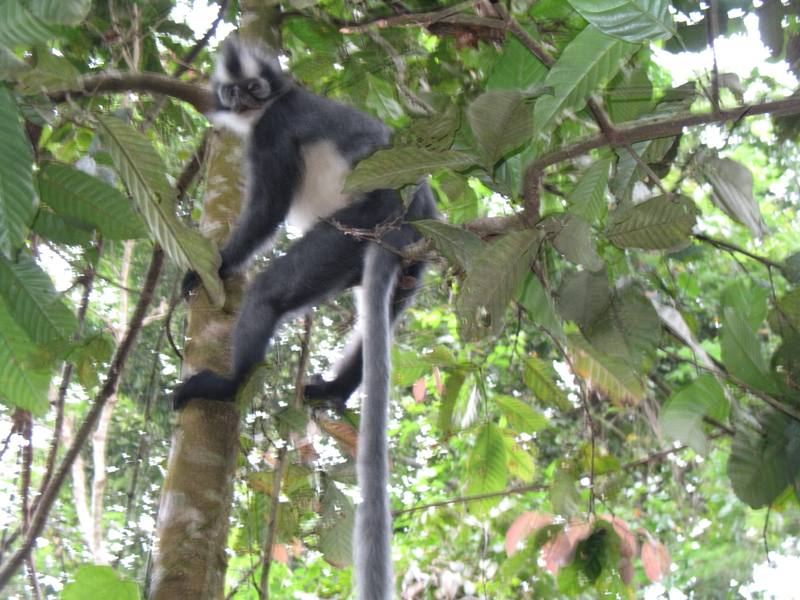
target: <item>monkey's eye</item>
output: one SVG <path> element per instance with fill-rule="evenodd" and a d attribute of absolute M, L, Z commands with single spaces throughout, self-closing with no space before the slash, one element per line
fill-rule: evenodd
<path fill-rule="evenodd" d="M 247 90 L 250 92 L 257 92 L 261 90 L 261 84 L 257 81 L 252 81 L 247 84 Z"/>

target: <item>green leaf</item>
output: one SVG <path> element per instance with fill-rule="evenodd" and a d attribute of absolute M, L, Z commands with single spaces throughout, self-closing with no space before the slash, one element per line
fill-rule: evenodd
<path fill-rule="evenodd" d="M 41 200 L 61 216 L 74 219 L 91 225 L 103 234 L 106 239 L 132 239 L 145 237 L 146 231 L 141 219 L 127 198 L 117 190 L 99 179 L 67 165 L 53 162 L 46 162 L 39 173 L 38 182 Z"/>
<path fill-rule="evenodd" d="M 588 341 L 595 347 L 606 354 L 620 359 L 628 363 L 641 373 L 648 373 L 655 363 L 655 354 L 661 333 L 661 322 L 650 300 L 633 284 L 615 292 L 612 299 L 590 324 L 580 326 L 581 330 Z"/>
<path fill-rule="evenodd" d="M 432 116 L 415 119 L 411 126 L 401 132 L 401 145 L 422 147 L 434 151 L 447 151 L 451 146 L 455 135 L 461 123 L 461 117 L 459 107 L 454 103 L 450 103 L 443 111 Z"/>
<path fill-rule="evenodd" d="M 36 263 L 34 259 L 22 253 L 15 262 L 0 256 L 0 292 L 16 322 L 26 331 L 32 340 L 38 344 L 44 344 L 60 340 L 69 340 L 77 329 L 77 319 L 73 313 L 62 301 L 56 292 L 49 277 Z"/>
<path fill-rule="evenodd" d="M 21 124 L 18 109 L 11 92 L 4 86 L 0 84 L 0 138 L 2 142 L 0 149 L 0 254 L 8 256 L 23 244 L 27 233 L 27 228 L 33 220 L 36 210 L 32 178 L 32 169 L 33 157 L 29 141 Z M 4 26 L 2 17 L 3 7 L 0 5 L 0 36 Z"/>
<path fill-rule="evenodd" d="M 70 245 L 87 246 L 92 242 L 94 229 L 91 225 L 77 220 L 61 217 L 46 207 L 40 207 L 32 225 L 32 231 L 46 239 L 61 244 Z"/>
<path fill-rule="evenodd" d="M 506 449 L 502 432 L 494 423 L 488 423 L 480 429 L 469 456 L 467 467 L 467 495 L 476 495 L 499 491 L 505 488 L 508 476 Z M 478 502 L 485 508 L 494 503 L 490 501 Z"/>
<path fill-rule="evenodd" d="M 353 531 L 355 523 L 355 513 L 352 511 L 346 511 L 343 515 L 338 515 L 333 524 L 322 529 L 319 533 L 319 549 L 322 553 L 326 561 L 338 568 L 344 568 L 352 563 L 352 543 Z"/>
<path fill-rule="evenodd" d="M 518 90 L 527 88 L 544 80 L 548 71 L 545 65 L 540 61 L 514 37 L 509 36 L 503 47 L 501 59 L 496 62 L 486 82 L 486 90 L 503 89 L 513 89 Z"/>
<path fill-rule="evenodd" d="M 51 376 L 50 370 L 31 367 L 36 349 L 31 343 L 30 339 L 18 325 L 15 318 L 8 310 L 4 302 L 0 301 L 0 396 L 13 406 L 28 410 L 36 416 L 42 416 L 48 409 L 48 392 Z"/>
<path fill-rule="evenodd" d="M 568 338 L 568 347 L 576 373 L 587 381 L 592 388 L 602 393 L 618 404 L 637 404 L 644 396 L 645 390 L 643 378 L 633 369 L 627 361 L 605 354 L 590 344 L 581 336 L 577 334 L 570 334 Z"/>
<path fill-rule="evenodd" d="M 591 271 L 598 271 L 604 267 L 605 263 L 598 253 L 593 239 L 591 226 L 582 216 L 566 214 L 561 220 L 563 224 L 561 228 L 552 240 L 553 246 L 569 261 L 582 266 Z"/>
<path fill-rule="evenodd" d="M 36 53 L 37 57 L 36 66 L 19 74 L 17 81 L 17 89 L 23 93 L 32 95 L 51 89 L 59 90 L 70 89 L 80 89 L 78 82 L 81 72 L 66 58 L 54 55 L 49 49 L 39 48 Z"/>
<path fill-rule="evenodd" d="M 777 305 L 780 316 L 785 318 L 796 331 L 800 332 L 800 288 L 795 288 L 779 298 Z M 772 327 L 776 331 L 780 331 L 780 327 Z M 774 322 L 774 317 L 772 317 L 770 322 Z M 760 321 L 755 325 L 761 325 Z"/>
<path fill-rule="evenodd" d="M 116 118 L 104 116 L 98 118 L 98 128 L 103 142 L 145 221 L 153 238 L 163 247 L 167 255 L 180 267 L 196 271 L 215 305 L 221 306 L 224 301 L 224 291 L 218 275 L 220 257 L 212 242 L 186 226 L 176 217 L 176 195 L 166 179 L 166 169 L 160 157 L 147 139 L 137 131 Z"/>
<path fill-rule="evenodd" d="M 435 220 L 419 220 L 411 223 L 414 228 L 431 241 L 438 252 L 447 259 L 454 268 L 465 271 L 469 265 L 484 248 L 484 244 L 478 236 L 466 229 Z"/>
<path fill-rule="evenodd" d="M 633 190 L 636 183 L 649 176 L 633 155 L 634 154 L 647 164 L 654 166 L 665 158 L 676 142 L 675 136 L 643 141 L 632 145 L 633 154 L 626 150 L 621 149 L 617 151 L 619 158 L 615 173 L 610 186 L 612 192 L 621 203 L 628 203 L 631 199 Z M 674 113 L 663 111 L 667 115 Z"/>
<path fill-rule="evenodd" d="M 552 406 L 567 412 L 573 408 L 564 391 L 557 384 L 558 377 L 551 363 L 537 357 L 532 356 L 525 359 L 525 366 L 523 376 L 526 384 L 539 401 L 547 405 Z"/>
<path fill-rule="evenodd" d="M 470 104 L 467 110 L 468 120 L 483 153 L 484 163 L 489 170 L 506 153 L 520 146 L 531 138 L 533 130 L 532 109 L 524 94 L 515 90 L 492 90 L 483 93 Z"/>
<path fill-rule="evenodd" d="M 769 394 L 773 394 L 779 391 L 775 380 L 771 378 L 766 360 L 763 355 L 761 343 L 754 328 L 747 322 L 746 317 L 740 314 L 730 307 L 725 307 L 723 313 L 721 342 L 720 343 L 722 360 L 728 371 L 746 383 Z"/>
<path fill-rule="evenodd" d="M 84 388 L 89 389 L 99 385 L 99 374 L 103 372 L 103 366 L 111 360 L 115 346 L 113 339 L 107 334 L 96 334 L 83 338 L 80 343 L 70 354 L 70 360 L 74 364 L 78 380 Z"/>
<path fill-rule="evenodd" d="M 672 249 L 688 243 L 696 220 L 697 210 L 692 200 L 682 196 L 672 199 L 662 195 L 635 206 L 622 208 L 611 214 L 611 222 L 607 230 L 607 238 L 614 244 L 622 248 L 638 248 L 648 250 L 661 250 Z"/>
<path fill-rule="evenodd" d="M 518 300 L 527 313 L 532 322 L 541 327 L 558 338 L 563 338 L 562 324 L 555 310 L 555 303 L 536 275 L 531 272 L 526 276 L 519 295 Z"/>
<path fill-rule="evenodd" d="M 602 220 L 607 211 L 606 193 L 610 166 L 613 159 L 609 157 L 596 161 L 586 170 L 567 199 L 569 213 L 581 216 L 590 223 L 595 224 Z"/>
<path fill-rule="evenodd" d="M 668 11 L 669 0 L 568 0 L 575 10 L 590 23 L 608 35 L 633 43 L 644 42 L 650 40 L 667 39 L 674 35 L 674 27 L 671 16 Z"/>
<path fill-rule="evenodd" d="M 526 433 L 531 434 L 544 429 L 548 423 L 547 417 L 539 413 L 521 399 L 506 395 L 497 395 L 494 399 L 509 423 L 510 428 L 517 433 Z"/>
<path fill-rule="evenodd" d="M 31 70 L 31 66 L 16 56 L 12 51 L 4 47 L 0 47 L 0 80 L 11 81 L 15 81 L 21 73 Z"/>
<path fill-rule="evenodd" d="M 580 503 L 581 499 L 580 495 L 576 487 L 574 478 L 568 473 L 562 470 L 558 470 L 555 475 L 549 491 L 551 505 L 554 512 L 566 518 L 576 515 L 581 511 Z"/>
<path fill-rule="evenodd" d="M 577 112 L 584 108 L 586 101 L 594 91 L 612 79 L 621 66 L 624 59 L 635 51 L 636 46 L 606 35 L 596 28 L 590 25 L 574 38 L 564 50 L 546 77 L 544 83 L 554 88 L 554 94 L 539 99 L 536 104 L 534 114 L 534 128 L 537 133 L 544 133 L 554 126 L 556 118 L 566 111 Z"/>
<path fill-rule="evenodd" d="M 618 74 L 610 84 L 606 97 L 606 102 L 611 119 L 615 123 L 629 122 L 652 112 L 654 106 L 653 93 L 653 86 L 648 76 L 648 64 L 644 63 L 630 71 L 624 71 Z"/>
<path fill-rule="evenodd" d="M 537 470 L 535 461 L 536 451 L 535 447 L 528 449 L 521 447 L 516 441 L 512 432 L 504 432 L 504 440 L 506 447 L 508 471 L 511 477 L 524 482 L 533 482 Z"/>
<path fill-rule="evenodd" d="M 702 165 L 702 172 L 712 187 L 712 199 L 716 205 L 735 221 L 747 226 L 756 237 L 763 237 L 768 231 L 761 215 L 759 204 L 753 194 L 753 177 L 748 168 L 740 163 L 728 158 L 711 158 Z"/>
<path fill-rule="evenodd" d="M 762 325 L 767 315 L 770 290 L 753 283 L 740 280 L 732 283 L 725 288 L 722 295 L 722 301 L 723 305 L 731 308 L 745 319 L 754 332 Z"/>
<path fill-rule="evenodd" d="M 61 600 L 139 600 L 141 597 L 138 585 L 134 582 L 123 579 L 109 566 L 102 566 L 88 565 L 79 567 L 75 576 L 75 581 L 66 585 L 61 595 Z"/>
<path fill-rule="evenodd" d="M 17 46 L 27 46 L 46 41 L 54 37 L 54 32 L 36 16 L 32 14 L 17 0 L 0 0 L 0 45 L 5 46 L 12 49 Z M 0 122 L 4 118 L 0 116 Z"/>
<path fill-rule="evenodd" d="M 797 252 L 786 258 L 782 267 L 781 270 L 785 278 L 791 283 L 795 284 L 800 283 L 800 252 Z"/>
<path fill-rule="evenodd" d="M 92 0 L 32 0 L 31 5 L 31 11 L 38 17 L 50 23 L 65 25 L 76 25 L 83 21 L 91 8 Z"/>
<path fill-rule="evenodd" d="M 734 491 L 739 498 L 753 508 L 760 508 L 769 505 L 781 494 L 790 482 L 789 478 L 790 470 L 787 460 L 787 439 L 788 419 L 781 414 L 773 411 L 760 420 L 761 431 L 756 431 L 747 425 L 738 427 L 735 434 L 728 463 L 728 474 Z"/>
<path fill-rule="evenodd" d="M 607 307 L 611 301 L 607 272 L 603 270 L 598 272 L 580 271 L 570 271 L 565 274 L 559 287 L 555 294 L 557 310 L 564 319 L 575 322 L 582 327 L 587 327 L 597 319 Z"/>
<path fill-rule="evenodd" d="M 711 375 L 701 375 L 680 390 L 672 394 L 665 404 L 661 411 L 660 418 L 662 428 L 665 434 L 673 438 L 689 445 L 697 452 L 704 455 L 708 454 L 708 440 L 703 427 L 703 416 L 709 416 L 723 423 L 727 419 L 729 410 L 729 405 L 722 388 L 715 378 Z"/>
<path fill-rule="evenodd" d="M 509 303 L 515 296 L 533 260 L 541 240 L 541 233 L 535 230 L 521 230 L 506 234 L 496 241 L 486 246 L 483 251 L 471 264 L 456 303 L 456 308 L 459 318 L 461 335 L 468 341 L 499 333 L 503 325 L 505 312 Z"/>
<path fill-rule="evenodd" d="M 444 169 L 463 170 L 475 164 L 475 159 L 467 154 L 451 150 L 439 151 L 416 147 L 397 147 L 378 151 L 357 164 L 346 180 L 343 192 L 368 191 L 380 188 L 398 188 L 405 185 L 417 183 L 423 176 Z"/>
<path fill-rule="evenodd" d="M 445 438 L 449 437 L 454 431 L 453 416 L 455 406 L 462 388 L 467 376 L 466 372 L 460 370 L 449 374 L 445 381 L 438 413 L 437 425 L 442 434 Z"/>

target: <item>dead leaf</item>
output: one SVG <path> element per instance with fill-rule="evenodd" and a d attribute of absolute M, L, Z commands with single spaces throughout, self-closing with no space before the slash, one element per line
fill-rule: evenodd
<path fill-rule="evenodd" d="M 420 403 L 424 401 L 427 393 L 427 386 L 424 376 L 415 382 L 412 389 L 414 398 L 416 402 Z"/>
<path fill-rule="evenodd" d="M 537 530 L 550 524 L 554 521 L 552 514 L 535 511 L 528 511 L 517 517 L 507 531 L 505 543 L 507 555 L 510 557 L 518 551 L 520 543 Z"/>
<path fill-rule="evenodd" d="M 358 438 L 358 431 L 350 424 L 325 418 L 321 418 L 317 420 L 319 425 L 325 432 L 336 440 L 341 446 L 343 451 L 350 456 L 355 458 L 357 454 Z"/>
<path fill-rule="evenodd" d="M 671 557 L 666 546 L 655 540 L 651 539 L 647 539 L 644 543 L 642 549 L 641 556 L 646 575 L 652 582 L 659 582 L 668 571 L 671 564 Z"/>

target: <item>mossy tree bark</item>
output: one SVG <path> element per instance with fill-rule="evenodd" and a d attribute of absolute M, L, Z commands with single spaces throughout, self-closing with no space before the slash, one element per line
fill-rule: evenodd
<path fill-rule="evenodd" d="M 233 402 L 215 402 L 194 399 L 178 414 L 158 517 L 156 548 L 151 571 L 149 593 L 150 600 L 173 600 L 179 598 L 206 600 L 223 598 L 227 561 L 226 550 L 239 444 L 240 412 Z M 184 376 L 205 368 L 224 370 L 230 369 L 230 340 L 244 285 L 243 277 L 235 277 L 226 281 L 226 302 L 222 308 L 214 307 L 203 290 L 194 296 L 189 307 L 188 339 L 185 351 Z M 241 141 L 229 134 L 215 133 L 209 145 L 207 161 L 207 180 L 201 231 L 221 246 L 238 217 L 242 199 L 241 175 L 242 155 Z M 241 36 L 248 38 L 258 38 L 277 48 L 277 7 L 245 7 Z"/>

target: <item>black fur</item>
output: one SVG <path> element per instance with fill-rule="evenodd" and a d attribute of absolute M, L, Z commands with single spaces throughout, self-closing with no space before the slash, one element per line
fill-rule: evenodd
<path fill-rule="evenodd" d="M 409 206 L 404 208 L 398 192 L 388 189 L 371 191 L 312 227 L 283 256 L 273 259 L 267 269 L 254 279 L 246 294 L 233 338 L 233 371 L 227 377 L 207 370 L 194 375 L 176 389 L 173 399 L 176 410 L 182 408 L 192 397 L 230 401 L 255 364 L 262 361 L 269 342 L 281 320 L 361 282 L 367 245 L 376 243 L 344 232 L 341 227 L 369 231 L 381 225 L 382 243 L 399 250 L 420 238 L 407 221 L 436 216 L 435 200 L 427 183 L 422 183 Z M 230 42 L 223 49 L 224 72 L 248 80 L 254 75 L 265 79 L 272 94 L 257 102 L 266 109 L 253 125 L 247 146 L 247 197 L 243 212 L 225 247 L 221 249 L 222 262 L 219 272 L 223 279 L 240 268 L 271 237 L 286 218 L 297 190 L 304 178 L 316 176 L 305 166 L 302 151 L 318 142 L 330 142 L 350 166 L 388 144 L 389 132 L 385 125 L 362 112 L 297 87 L 268 59 L 259 60 L 258 74 L 245 73 L 241 59 L 242 48 L 238 42 Z M 332 382 L 314 376 L 304 392 L 309 400 L 324 400 L 341 411 L 349 397 L 361 382 L 363 356 L 360 348 L 342 364 Z M 411 303 L 424 267 L 419 263 L 406 266 L 392 296 L 391 311 L 392 322 Z M 182 282 L 185 295 L 199 284 L 196 274 L 190 272 Z M 214 83 L 223 109 L 229 109 L 218 87 L 237 83 L 231 80 Z M 255 101 L 238 99 L 237 109 Z M 329 190 L 333 198 L 339 190 Z"/>

